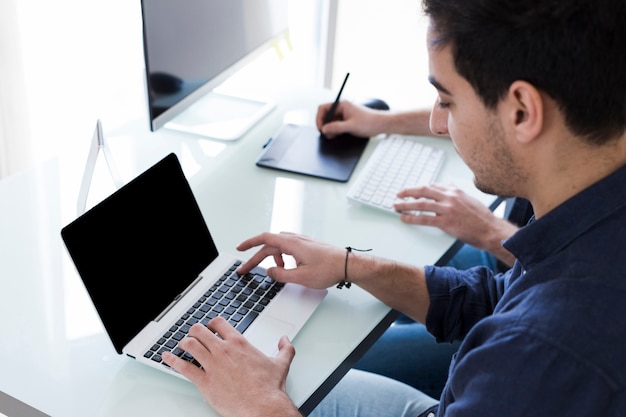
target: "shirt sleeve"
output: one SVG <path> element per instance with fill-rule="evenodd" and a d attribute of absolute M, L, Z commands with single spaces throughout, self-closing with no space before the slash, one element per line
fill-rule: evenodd
<path fill-rule="evenodd" d="M 430 295 L 430 305 L 426 320 L 426 326 L 429 332 L 440 342 L 451 342 L 462 339 L 479 320 L 492 314 L 496 304 L 503 294 L 507 280 L 505 274 L 496 274 L 488 268 L 481 266 L 462 271 L 449 267 L 426 266 L 425 270 L 427 287 Z"/>

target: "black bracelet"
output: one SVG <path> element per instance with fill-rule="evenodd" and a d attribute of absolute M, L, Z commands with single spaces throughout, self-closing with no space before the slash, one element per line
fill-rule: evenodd
<path fill-rule="evenodd" d="M 373 249 L 358 249 L 348 246 L 344 249 L 346 249 L 346 254 L 344 268 L 344 280 L 337 284 L 336 288 L 341 289 L 345 288 L 349 289 L 351 287 L 352 283 L 348 280 L 347 271 L 348 261 L 348 257 L 351 251 L 353 250 L 363 252 L 370 251 Z"/>

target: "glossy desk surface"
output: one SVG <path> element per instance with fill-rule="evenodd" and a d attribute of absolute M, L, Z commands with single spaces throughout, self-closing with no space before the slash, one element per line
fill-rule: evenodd
<path fill-rule="evenodd" d="M 59 417 L 160 415 L 193 417 L 215 415 L 191 383 L 137 364 L 132 359 L 117 355 L 107 337 L 60 239 L 60 229 L 76 216 L 76 198 L 87 154 L 87 146 L 84 151 L 62 156 L 27 172 L 0 181 L 0 390 L 52 416 Z M 170 152 L 178 154 L 218 247 L 231 253 L 239 242 L 262 231 L 289 231 L 301 233 L 338 245 L 373 249 L 373 254 L 420 265 L 434 263 L 453 242 L 453 238 L 437 230 L 402 224 L 395 216 L 350 204 L 345 197 L 350 183 L 339 183 L 256 167 L 254 163 L 266 141 L 282 124 L 284 115 L 314 114 L 319 103 L 334 99 L 331 92 L 309 92 L 301 95 L 285 94 L 277 108 L 243 138 L 235 142 L 218 142 L 165 131 L 150 133 L 144 123 L 111 132 L 105 129 L 105 138 L 113 159 L 126 182 Z M 319 309 L 294 341 L 297 353 L 288 378 L 288 392 L 297 405 L 311 408 L 314 403 L 306 401 L 333 373 L 341 375 L 349 363 L 346 359 L 388 314 L 390 309 L 357 287 L 349 290 L 331 289 Z M 439 180 L 457 184 L 487 203 L 492 199 L 473 189 L 470 173 L 447 140 L 420 138 L 447 150 L 447 159 Z M 100 154 L 89 206 L 112 190 L 112 183 Z M 377 139 L 373 137 L 357 169 L 362 168 Z"/>

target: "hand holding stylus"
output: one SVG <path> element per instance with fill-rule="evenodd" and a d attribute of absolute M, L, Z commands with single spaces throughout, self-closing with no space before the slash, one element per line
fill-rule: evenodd
<path fill-rule="evenodd" d="M 335 113 L 341 97 L 344 88 L 350 74 L 351 73 L 347 73 L 343 82 L 336 98 L 334 102 L 326 115 L 325 115 L 323 123 L 325 124 L 328 123 L 333 120 Z"/>

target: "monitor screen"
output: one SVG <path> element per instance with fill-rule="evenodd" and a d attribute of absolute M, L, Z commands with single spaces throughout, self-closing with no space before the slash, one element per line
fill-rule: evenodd
<path fill-rule="evenodd" d="M 253 122 L 252 117 L 260 118 L 270 110 L 274 104 L 263 100 L 227 97 L 209 92 L 219 85 L 270 46 L 273 41 L 288 31 L 288 0 L 142 0 L 143 35 L 150 127 L 154 131 L 164 126 L 199 134 L 206 130 L 206 136 L 222 139 L 237 139 Z"/>

